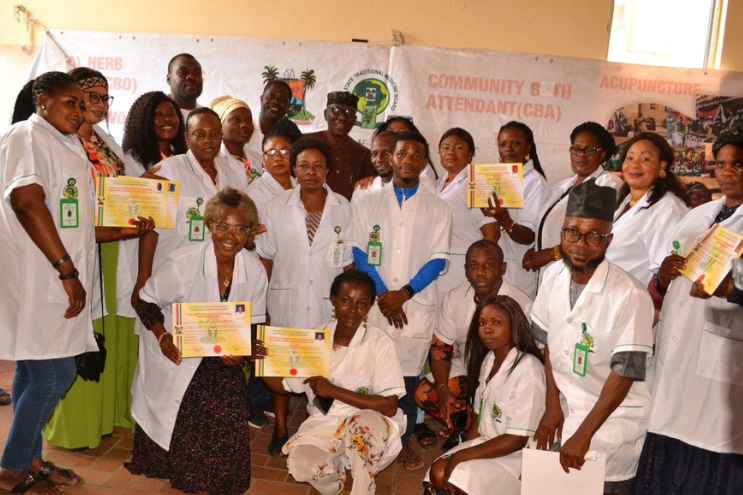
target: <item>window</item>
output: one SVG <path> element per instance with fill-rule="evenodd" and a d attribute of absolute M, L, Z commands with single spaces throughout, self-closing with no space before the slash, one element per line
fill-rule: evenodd
<path fill-rule="evenodd" d="M 614 62 L 689 68 L 719 68 L 727 0 L 615 0 L 609 42 L 608 60 Z"/>

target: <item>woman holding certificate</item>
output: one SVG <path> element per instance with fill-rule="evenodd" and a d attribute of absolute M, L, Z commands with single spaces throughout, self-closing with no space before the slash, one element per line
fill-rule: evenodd
<path fill-rule="evenodd" d="M 682 184 L 671 170 L 674 159 L 673 149 L 661 135 L 650 132 L 644 132 L 636 135 L 624 144 L 620 157 L 625 184 L 620 191 L 620 203 L 616 210 L 612 232 L 613 239 L 606 252 L 606 259 L 617 265 L 646 287 L 652 277 L 658 270 L 662 261 L 673 249 L 671 236 L 679 222 L 688 211 L 685 201 L 686 195 Z"/>
<path fill-rule="evenodd" d="M 288 455 L 287 468 L 296 481 L 309 483 L 323 495 L 334 495 L 341 492 L 346 482 L 346 469 L 350 469 L 353 480 L 352 494 L 356 495 L 375 494 L 375 475 L 393 462 L 402 448 L 400 437 L 405 428 L 406 421 L 402 410 L 398 408 L 398 399 L 405 394 L 404 382 L 394 342 L 382 330 L 366 324 L 367 315 L 375 300 L 374 281 L 367 275 L 354 270 L 337 275 L 330 286 L 329 293 L 335 319 L 330 325 L 333 332 L 333 349 L 330 359 L 330 373 L 328 377 L 286 378 L 281 382 L 287 391 L 307 394 L 309 415 L 281 451 Z"/>
<path fill-rule="evenodd" d="M 262 220 L 267 232 L 258 238 L 258 254 L 269 266 L 270 282 L 267 303 L 272 325 L 286 327 L 315 328 L 331 320 L 332 310 L 327 295 L 334 278 L 353 263 L 352 251 L 348 240 L 351 233 L 351 210 L 349 201 L 331 190 L 325 182 L 330 161 L 330 152 L 324 143 L 305 137 L 293 144 L 290 161 L 292 173 L 296 176 L 299 187 L 279 194 L 268 203 Z M 275 404 L 276 418 L 274 437 L 268 449 L 275 454 L 287 439 L 286 420 L 288 397 L 277 397 Z"/>
<path fill-rule="evenodd" d="M 527 125 L 521 122 L 511 121 L 500 128 L 497 138 L 499 155 L 502 163 L 524 163 L 524 207 L 520 209 L 504 208 L 497 204 L 497 197 L 492 207 L 482 210 L 485 214 L 495 219 L 502 232 L 499 243 L 504 253 L 504 259 L 507 264 L 506 280 L 533 299 L 536 294 L 537 284 L 536 274 L 525 270 L 522 265 L 523 256 L 534 242 L 540 214 L 548 195 L 546 177 L 539 160 L 533 133 Z"/>
<path fill-rule="evenodd" d="M 256 207 L 247 195 L 227 187 L 207 202 L 204 209 L 204 223 L 212 234 L 209 242 L 190 244 L 165 254 L 166 259 L 158 266 L 141 291 L 135 305 L 138 315 L 148 330 L 140 334 L 139 362 L 133 390 L 133 415 L 137 423 L 132 462 L 126 466 L 132 473 L 169 479 L 173 487 L 188 492 L 206 492 L 212 495 L 242 495 L 250 485 L 250 464 L 247 385 L 241 365 L 245 358 L 237 356 L 182 358 L 171 333 L 174 315 L 170 311 L 172 303 L 249 301 L 253 323 L 264 323 L 267 282 L 264 268 L 254 252 L 253 230 L 258 223 Z"/>
<path fill-rule="evenodd" d="M 111 282 L 117 270 L 120 243 L 114 241 L 133 239 L 127 243 L 136 247 L 137 243 L 133 240 L 153 229 L 153 221 L 141 218 L 132 228 L 96 227 L 96 240 L 100 242 L 94 275 L 94 285 L 88 290 L 93 294 L 92 314 L 96 331 L 105 339 L 106 365 L 98 380 L 78 378 L 56 410 L 45 431 L 45 438 L 50 444 L 70 449 L 98 447 L 103 435 L 112 434 L 114 426 L 129 427 L 133 425 L 130 414 L 130 386 L 136 364 L 137 341 L 134 332 L 134 320 L 130 318 L 119 318 L 120 311 L 114 301 L 130 299 L 131 287 L 127 290 L 126 297 L 117 300 L 117 285 Z M 82 90 L 85 107 L 82 124 L 77 133 L 89 162 L 91 175 L 94 181 L 99 177 L 115 177 L 133 169 L 115 140 L 98 125 L 106 119 L 113 97 L 109 96 L 107 80 L 99 71 L 80 66 L 69 73 Z"/>
<path fill-rule="evenodd" d="M 665 296 L 656 338 L 655 372 L 648 430 L 636 478 L 635 493 L 644 495 L 713 493 L 724 495 L 743 493 L 743 445 L 741 433 L 741 419 L 743 415 L 743 367 L 739 364 L 743 351 L 743 307 L 733 303 L 734 288 L 730 273 L 712 294 L 706 293 L 701 282 L 690 280 L 681 274 L 689 254 L 713 227 L 722 227 L 738 235 L 743 235 L 743 136 L 721 136 L 713 146 L 715 177 L 724 196 L 691 210 L 676 226 L 669 240 L 676 252 L 666 257 L 652 283 Z"/>
<path fill-rule="evenodd" d="M 468 248 L 475 241 L 484 238 L 497 242 L 500 236 L 499 226 L 494 219 L 484 215 L 482 211 L 476 208 L 468 208 L 466 198 L 469 182 L 468 167 L 475 153 L 474 140 L 469 132 L 460 128 L 451 128 L 444 133 L 439 142 L 439 154 L 441 163 L 447 173 L 437 181 L 437 190 L 439 197 L 447 202 L 452 209 L 453 217 L 450 257 L 447 271 L 439 277 L 437 284 L 439 291 L 443 295 L 465 282 L 465 255 Z"/>

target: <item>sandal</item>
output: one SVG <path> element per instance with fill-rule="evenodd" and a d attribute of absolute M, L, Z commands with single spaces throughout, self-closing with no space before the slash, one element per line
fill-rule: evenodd
<path fill-rule="evenodd" d="M 0 389 L 0 406 L 5 406 L 10 405 L 12 401 L 11 396 L 8 392 L 1 388 Z"/>
<path fill-rule="evenodd" d="M 437 437 L 436 433 L 432 430 L 425 424 L 418 424 L 415 429 L 414 434 L 420 446 L 425 449 L 429 449 L 435 447 L 437 443 Z"/>
<path fill-rule="evenodd" d="M 399 455 L 399 459 L 403 466 L 406 471 L 415 471 L 423 468 L 424 464 L 423 460 L 418 453 L 411 448 L 409 444 L 403 445 L 403 447 Z"/>
<path fill-rule="evenodd" d="M 11 491 L 3 490 L 0 493 L 4 493 L 21 494 L 25 493 L 38 484 L 46 484 L 55 489 L 57 493 L 62 493 L 53 483 L 40 473 L 27 472 L 23 479 L 14 486 Z"/>
<path fill-rule="evenodd" d="M 72 470 L 71 469 L 61 468 L 49 461 L 45 461 L 41 460 L 41 467 L 37 473 L 52 482 L 60 485 L 69 486 L 77 486 L 83 483 L 83 479 Z"/>

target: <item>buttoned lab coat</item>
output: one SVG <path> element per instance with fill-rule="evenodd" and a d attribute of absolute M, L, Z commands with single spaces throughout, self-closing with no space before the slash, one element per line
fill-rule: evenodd
<path fill-rule="evenodd" d="M 690 445 L 718 453 L 743 455 L 743 308 L 714 296 L 706 300 L 689 296 L 692 282 L 680 275 L 670 285 L 665 296 L 656 338 L 655 378 L 648 431 L 680 440 Z M 711 227 L 725 200 L 721 198 L 692 209 L 680 223 L 671 238 L 681 244 L 679 254 L 686 257 Z M 734 214 L 719 225 L 739 234 L 743 234 L 743 207 L 738 207 Z"/>
<path fill-rule="evenodd" d="M 513 208 L 508 210 L 514 223 L 527 227 L 536 233 L 537 231 L 541 212 L 549 193 L 547 182 L 533 167 L 532 162 L 527 162 L 524 166 L 524 208 L 519 209 Z M 502 231 L 499 244 L 504 253 L 504 260 L 507 264 L 507 269 L 505 277 L 508 282 L 523 291 L 531 298 L 535 296 L 537 288 L 537 274 L 523 269 L 523 255 L 534 245 L 525 245 L 517 243 L 511 239 L 507 232 Z"/>
<path fill-rule="evenodd" d="M 532 307 L 531 321 L 547 332 L 550 359 L 556 384 L 567 403 L 562 439 L 563 444 L 573 435 L 598 400 L 602 389 L 611 371 L 610 365 L 612 356 L 619 352 L 640 352 L 652 355 L 654 308 L 649 294 L 636 280 L 618 267 L 605 260 L 599 265 L 571 311 L 569 298 L 571 274 L 563 260 L 549 265 L 543 272 L 539 293 Z M 644 382 L 636 381 L 632 385 L 626 397 L 592 438 L 590 449 L 607 455 L 606 481 L 622 481 L 634 477 L 645 437 L 649 407 L 649 386 Z M 573 361 L 576 344 L 583 342 L 582 329 L 584 323 L 593 343 L 592 351 L 589 355 L 587 374 L 583 377 L 573 371 Z"/>
<path fill-rule="evenodd" d="M 267 231 L 257 238 L 257 251 L 260 257 L 272 260 L 273 265 L 268 294 L 268 310 L 273 325 L 306 328 L 314 328 L 330 320 L 332 316 L 332 307 L 329 299 L 331 283 L 342 272 L 344 267 L 353 263 L 350 241 L 351 231 L 351 208 L 347 199 L 325 187 L 327 194 L 320 224 L 315 234 L 312 245 L 309 244 L 305 219 L 307 214 L 300 197 L 300 188 L 282 192 L 269 202 L 264 221 Z M 331 252 L 338 240 L 342 241 L 343 252 L 341 266 L 335 267 L 331 265 Z M 336 226 L 340 228 L 340 234 L 335 233 Z"/>
<path fill-rule="evenodd" d="M 92 329 L 91 316 L 96 250 L 94 219 L 95 195 L 88 159 L 76 135 L 64 135 L 41 117 L 34 114 L 28 120 L 15 124 L 0 137 L 0 186 L 2 190 L 2 203 L 0 207 L 0 244 L 3 248 L 0 264 L 3 280 L 0 290 L 0 360 L 33 360 L 69 357 L 97 349 Z M 24 230 L 11 206 L 11 194 L 16 188 L 36 184 L 43 188 L 46 204 L 62 243 L 79 273 L 79 279 L 86 291 L 85 308 L 75 317 L 68 320 L 63 317 L 70 302 L 57 272 Z M 77 192 L 79 226 L 72 228 L 61 228 L 60 202 L 70 179 L 74 179 Z"/>
<path fill-rule="evenodd" d="M 679 222 L 689 210 L 682 200 L 669 191 L 652 206 L 648 206 L 648 200 L 651 190 L 627 212 L 619 216 L 630 200 L 629 194 L 616 210 L 614 224 L 612 229 L 613 239 L 606 252 L 606 259 L 617 265 L 635 278 L 646 288 L 652 276 L 658 271 L 663 260 L 673 249 L 669 239 Z"/>
<path fill-rule="evenodd" d="M 475 393 L 473 407 L 478 416 L 479 437 L 465 442 L 445 453 L 450 455 L 457 451 L 478 445 L 502 435 L 513 435 L 527 437 L 533 437 L 545 410 L 546 383 L 543 365 L 537 358 L 529 354 L 522 356 L 518 365 L 508 374 L 519 354 L 517 349 L 513 348 L 492 378 L 488 381 L 495 359 L 493 352 L 489 352 L 484 359 L 480 370 L 479 385 Z M 521 477 L 522 450 L 504 456 L 463 462 L 457 465 L 449 478 L 449 482 L 470 494 L 491 494 L 505 472 L 516 480 Z"/>
<path fill-rule="evenodd" d="M 133 385 L 132 416 L 149 437 L 164 449 L 168 450 L 182 399 L 200 363 L 202 358 L 184 358 L 178 366 L 163 355 L 156 337 L 149 330 L 141 331 L 138 362 Z M 164 261 L 153 274 L 140 292 L 142 300 L 156 304 L 161 308 L 164 316 L 164 329 L 172 331 L 171 303 L 220 302 L 220 295 L 216 260 L 213 243 L 209 241 L 195 245 L 189 245 L 168 254 Z M 265 322 L 265 303 L 267 280 L 264 267 L 255 253 L 242 249 L 235 258 L 229 301 L 251 301 L 251 320 L 253 324 Z"/>
<path fill-rule="evenodd" d="M 465 348 L 471 320 L 476 310 L 476 305 L 474 299 L 474 290 L 468 281 L 465 282 L 445 296 L 440 308 L 439 322 L 433 334 L 441 341 L 453 346 L 453 353 L 451 362 L 450 377 L 467 375 L 466 365 L 464 361 Z M 504 280 L 497 294 L 514 298 L 528 319 L 531 310 L 532 302 L 524 293 Z"/>
<path fill-rule="evenodd" d="M 398 203 L 392 183 L 388 183 L 380 190 L 365 195 L 353 204 L 353 245 L 367 253 L 369 237 L 375 225 L 379 226 L 379 240 L 383 244 L 381 265 L 376 268 L 388 290 L 400 290 L 429 261 L 435 259 L 448 260 L 452 222 L 451 208 L 433 192 L 425 187 L 420 187 L 414 196 L 404 201 L 401 207 Z M 369 313 L 369 323 L 386 331 L 395 341 L 404 376 L 417 376 L 422 370 L 430 345 L 437 318 L 438 295 L 434 282 L 402 305 L 408 322 L 401 330 L 393 327 L 381 313 L 376 303 Z"/>
<path fill-rule="evenodd" d="M 449 263 L 447 271 L 441 275 L 437 281 L 438 289 L 442 295 L 447 293 L 466 281 L 465 271 L 464 267 L 466 251 L 472 243 L 483 238 L 481 228 L 485 225 L 496 222 L 492 217 L 485 216 L 479 208 L 467 208 L 467 197 L 469 181 L 467 176 L 470 168 L 466 167 L 447 185 L 445 176 L 440 177 L 436 189 L 440 198 L 447 202 L 453 213 L 453 220 Z"/>
<path fill-rule="evenodd" d="M 331 367 L 329 381 L 335 385 L 357 393 L 364 393 L 388 397 L 395 396 L 399 398 L 405 395 L 405 387 L 403 377 L 394 343 L 386 333 L 371 325 L 362 325 L 351 340 L 346 353 L 341 359 L 331 358 Z M 310 386 L 304 382 L 304 378 L 284 378 L 283 383 L 285 390 L 296 393 L 305 393 L 307 397 L 309 418 L 304 421 L 284 449 L 286 455 L 289 448 L 299 445 L 312 445 L 329 451 L 335 440 L 335 434 L 341 422 L 360 410 L 339 400 L 334 400 L 326 415 L 315 407 L 313 401 L 315 396 Z M 402 448 L 400 438 L 406 428 L 406 419 L 401 409 L 398 408 L 394 417 L 386 417 L 387 421 L 394 433 L 380 462 L 382 466 L 394 459 Z M 321 325 L 335 330 L 336 322 L 329 325 Z M 372 432 L 381 436 L 384 432 Z"/>

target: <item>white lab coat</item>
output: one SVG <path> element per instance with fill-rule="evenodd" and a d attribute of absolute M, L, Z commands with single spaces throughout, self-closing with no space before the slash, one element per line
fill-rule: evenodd
<path fill-rule="evenodd" d="M 441 176 L 436 186 L 436 190 L 440 198 L 447 202 L 453 213 L 453 218 L 451 242 L 448 270 L 439 277 L 437 285 L 441 295 L 447 293 L 466 281 L 465 271 L 464 267 L 466 251 L 472 243 L 483 238 L 481 227 L 496 221 L 491 217 L 485 216 L 479 208 L 467 208 L 467 197 L 469 181 L 468 176 L 469 168 L 465 167 L 450 183 L 446 185 L 446 176 Z"/>
<path fill-rule="evenodd" d="M 376 191 L 381 190 L 384 184 L 381 176 L 376 176 L 368 187 L 364 189 L 357 187 L 354 189 L 353 194 L 351 200 L 352 203 L 357 202 L 360 198 L 369 193 Z"/>
<path fill-rule="evenodd" d="M 439 322 L 433 334 L 441 341 L 453 346 L 453 353 L 451 362 L 450 377 L 463 376 L 467 374 L 466 365 L 464 361 L 465 347 L 470 324 L 477 307 L 474 300 L 474 291 L 469 282 L 467 281 L 445 295 L 440 310 Z M 529 318 L 532 302 L 527 295 L 504 280 L 497 294 L 513 298 L 519 305 L 528 319 Z"/>
<path fill-rule="evenodd" d="M 260 257 L 272 260 L 273 265 L 268 294 L 268 310 L 273 325 L 306 328 L 314 328 L 331 319 L 332 309 L 329 299 L 330 287 L 333 281 L 353 260 L 350 242 L 351 230 L 351 208 L 348 200 L 325 187 L 327 194 L 321 222 L 310 247 L 305 221 L 306 211 L 300 198 L 300 188 L 282 192 L 268 203 L 263 221 L 268 231 L 257 239 L 257 251 Z M 343 242 L 342 266 L 332 267 L 331 251 L 339 239 Z M 335 231 L 336 227 L 340 227 L 340 236 Z"/>
<path fill-rule="evenodd" d="M 652 355 L 653 343 L 652 329 L 654 314 L 653 303 L 647 291 L 632 277 L 615 265 L 605 261 L 599 265 L 571 311 L 569 299 L 571 272 L 561 260 L 544 269 L 539 292 L 532 308 L 532 322 L 547 332 L 551 366 L 557 386 L 566 400 L 567 407 L 562 439 L 563 443 L 571 437 L 594 406 L 611 371 L 610 365 L 612 356 L 619 352 L 640 352 Z M 644 382 L 636 381 L 632 385 L 626 397 L 592 438 L 591 449 L 607 456 L 606 481 L 622 481 L 634 477 L 645 437 L 649 407 L 649 386 Z M 573 372 L 573 358 L 576 344 L 581 342 L 583 324 L 587 325 L 588 332 L 594 341 L 588 360 L 587 376 L 581 376 Z"/>
<path fill-rule="evenodd" d="M 649 423 L 649 431 L 680 440 L 690 445 L 722 454 L 743 454 L 743 308 L 716 297 L 705 300 L 689 296 L 692 282 L 680 276 L 670 284 L 664 300 L 660 322 L 657 328 L 654 392 Z M 681 243 L 680 254 L 685 257 L 707 232 L 724 202 L 722 198 L 700 206 L 690 211 L 679 224 L 673 238 Z M 743 235 L 743 206 L 719 225 Z"/>
<path fill-rule="evenodd" d="M 121 316 L 132 318 L 136 318 L 136 313 L 131 305 L 131 297 L 136 281 L 138 269 L 138 251 L 139 243 L 138 239 L 129 239 L 119 242 L 119 249 L 116 279 L 117 314 Z M 142 176 L 146 171 L 143 165 L 134 159 L 128 152 L 124 157 L 126 167 L 125 172 L 126 176 L 138 177 Z"/>
<path fill-rule="evenodd" d="M 553 188 L 549 198 L 545 203 L 545 207 L 540 216 L 540 221 L 536 234 L 537 238 L 535 249 L 539 250 L 553 247 L 561 243 L 561 232 L 566 214 L 569 192 L 576 185 L 577 175 L 559 181 Z M 586 180 L 595 179 L 598 186 L 612 187 L 618 192 L 624 183 L 621 179 L 599 167 Z"/>
<path fill-rule="evenodd" d="M 525 437 L 533 437 L 545 410 L 546 383 L 543 365 L 537 358 L 529 354 L 522 355 L 520 361 L 511 372 L 512 367 L 520 352 L 514 347 L 489 382 L 488 377 L 494 364 L 495 357 L 492 351 L 488 353 L 482 363 L 479 378 L 479 385 L 476 391 L 473 406 L 478 415 L 479 437 L 465 442 L 445 453 L 450 455 L 457 451 L 478 445 L 502 435 L 513 435 Z M 449 479 L 449 483 L 472 495 L 481 495 L 492 493 L 496 486 L 498 494 L 518 495 L 520 484 L 522 451 L 516 451 L 504 456 L 463 462 L 456 466 Z M 429 479 L 428 472 L 425 479 Z"/>
<path fill-rule="evenodd" d="M 251 168 L 261 174 L 263 173 L 262 161 L 260 155 L 256 156 L 252 150 L 248 149 L 247 145 L 242 149 L 247 159 L 249 160 Z M 222 143 L 218 157 L 219 156 L 226 160 L 233 162 L 233 165 L 238 165 L 246 170 L 244 162 L 239 158 L 231 154 L 224 144 Z M 249 184 L 251 181 L 250 177 L 248 177 Z"/>
<path fill-rule="evenodd" d="M 606 252 L 606 259 L 617 265 L 635 278 L 646 288 L 652 277 L 658 270 L 663 260 L 672 250 L 671 234 L 685 214 L 689 211 L 684 202 L 669 191 L 656 203 L 648 207 L 648 199 L 651 192 L 649 192 L 623 215 L 619 216 L 630 200 L 629 194 L 616 210 L 614 224 L 612 229 L 613 239 Z"/>
<path fill-rule="evenodd" d="M 542 209 L 549 193 L 547 182 L 533 167 L 531 160 L 524 165 L 524 209 L 508 209 L 509 213 L 513 221 L 518 224 L 527 227 L 536 233 Z M 499 244 L 504 253 L 504 260 L 507 264 L 507 269 L 505 277 L 508 282 L 525 292 L 531 298 L 535 297 L 537 286 L 537 274 L 523 269 L 522 263 L 524 255 L 532 246 L 519 244 L 512 240 L 506 231 L 502 231 Z"/>
<path fill-rule="evenodd" d="M 247 188 L 246 193 L 251 197 L 257 208 L 261 223 L 266 215 L 266 206 L 274 197 L 283 192 L 286 191 L 280 183 L 267 171 L 254 180 Z M 296 188 L 297 183 L 295 178 L 291 177 L 292 188 Z"/>
<path fill-rule="evenodd" d="M 94 217 L 95 194 L 88 159 L 76 135 L 63 135 L 44 119 L 35 114 L 27 120 L 11 126 L 0 138 L 0 185 L 2 192 L 2 203 L 0 207 L 0 244 L 3 248 L 0 264 L 3 280 L 0 290 L 0 359 L 7 360 L 31 360 L 69 357 L 97 349 L 91 325 L 91 310 L 96 252 Z M 44 189 L 45 202 L 63 244 L 80 274 L 79 279 L 87 293 L 86 304 L 80 314 L 70 320 L 63 317 L 69 302 L 57 272 L 24 230 L 11 207 L 11 194 L 16 188 L 36 184 Z M 78 228 L 60 228 L 60 200 L 69 179 L 75 179 L 78 193 L 79 224 Z"/>
<path fill-rule="evenodd" d="M 163 355 L 157 340 L 152 332 L 143 330 L 140 334 L 139 358 L 133 385 L 132 416 L 149 437 L 163 449 L 168 450 L 182 399 L 200 363 L 202 358 L 185 358 L 178 366 Z M 164 328 L 169 331 L 172 327 L 171 303 L 220 302 L 216 258 L 212 241 L 195 245 L 189 245 L 167 254 L 167 259 L 156 270 L 140 292 L 141 299 L 159 305 L 164 314 Z M 267 285 L 265 270 L 255 253 L 243 249 L 235 258 L 235 262 L 229 301 L 251 301 L 252 323 L 265 323 L 265 300 Z"/>
<path fill-rule="evenodd" d="M 389 290 L 400 290 L 429 261 L 435 259 L 448 260 L 452 222 L 452 212 L 448 205 L 425 187 L 420 187 L 414 196 L 404 201 L 401 207 L 398 203 L 392 183 L 388 183 L 380 190 L 364 196 L 357 202 L 353 203 L 353 245 L 366 253 L 370 235 L 375 225 L 379 226 L 380 241 L 383 245 L 381 265 L 375 268 Z M 387 331 L 396 343 L 404 376 L 418 376 L 422 370 L 429 348 L 437 316 L 438 295 L 434 282 L 402 305 L 408 322 L 401 330 L 394 328 L 381 313 L 376 303 L 369 313 L 370 324 Z"/>

